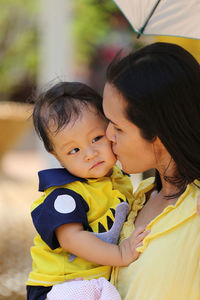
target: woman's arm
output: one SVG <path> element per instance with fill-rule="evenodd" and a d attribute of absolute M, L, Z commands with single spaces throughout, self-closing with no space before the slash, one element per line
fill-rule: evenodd
<path fill-rule="evenodd" d="M 120 246 L 108 243 L 103 241 L 90 232 L 84 230 L 82 224 L 78 223 L 71 223 L 60 226 L 56 230 L 56 235 L 59 242 L 62 248 L 73 254 L 91 262 L 103 265 L 120 266 L 124 266 L 128 265 L 137 258 L 139 254 L 136 250 L 136 248 L 142 245 L 142 241 L 149 232 L 150 231 L 144 231 L 146 227 L 141 227 L 134 230 L 131 236 L 120 244 Z"/>

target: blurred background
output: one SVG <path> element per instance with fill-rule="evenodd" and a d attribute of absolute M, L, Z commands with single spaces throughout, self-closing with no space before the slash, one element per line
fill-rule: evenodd
<path fill-rule="evenodd" d="M 131 27 L 112 0 L 27 0 L 0 0 L 0 225 L 0 234 L 1 238 L 0 249 L 0 299 L 25 300 L 25 283 L 31 267 L 30 248 L 35 233 L 32 224 L 30 214 L 30 204 L 39 196 L 38 187 L 37 172 L 41 169 L 59 166 L 55 160 L 43 150 L 41 143 L 34 133 L 31 119 L 32 107 L 30 103 L 33 93 L 46 88 L 60 80 L 73 80 L 85 82 L 102 93 L 105 81 L 105 71 L 108 64 L 119 50 L 123 49 L 123 53 L 137 49 L 156 40 L 176 42 L 183 46 L 199 59 L 198 55 L 200 48 L 198 41 L 176 38 L 159 37 L 155 38 L 149 37 L 142 37 L 138 40 Z M 135 174 L 134 179 L 134 189 L 142 178 L 150 174 Z"/>

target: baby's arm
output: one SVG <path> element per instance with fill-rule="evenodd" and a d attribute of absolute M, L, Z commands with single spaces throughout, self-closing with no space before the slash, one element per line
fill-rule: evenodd
<path fill-rule="evenodd" d="M 78 223 L 72 223 L 70 224 L 66 224 L 61 226 L 56 229 L 56 235 L 59 242 L 62 248 L 73 254 L 91 262 L 103 265 L 120 266 L 124 266 L 128 265 L 137 258 L 139 254 L 136 250 L 136 248 L 142 245 L 142 241 L 149 232 L 150 231 L 144 231 L 145 229 L 143 226 L 133 231 L 132 235 L 121 243 L 120 246 L 112 244 L 107 243 L 100 239 L 90 232 L 84 230 L 82 224 Z"/>

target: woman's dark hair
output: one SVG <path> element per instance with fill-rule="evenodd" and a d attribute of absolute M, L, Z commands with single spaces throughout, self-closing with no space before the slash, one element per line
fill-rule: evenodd
<path fill-rule="evenodd" d="M 34 104 L 33 117 L 33 121 L 36 132 L 43 142 L 46 149 L 49 153 L 53 150 L 53 146 L 48 136 L 49 126 L 49 122 L 53 121 L 56 126 L 56 132 L 57 132 L 66 126 L 71 120 L 75 121 L 75 119 L 80 117 L 83 106 L 87 107 L 91 106 L 95 108 L 97 113 L 104 117 L 102 106 L 102 97 L 96 92 L 91 88 L 85 84 L 77 82 L 60 82 L 55 85 L 48 90 L 37 97 L 33 100 Z"/>
<path fill-rule="evenodd" d="M 126 112 L 125 112 L 128 119 L 140 128 L 142 136 L 146 139 L 152 141 L 158 136 L 176 164 L 176 174 L 172 177 L 165 176 L 165 180 L 177 186 L 180 192 L 173 196 L 178 196 L 184 191 L 187 184 L 192 182 L 196 179 L 200 179 L 200 67 L 198 63 L 191 54 L 178 45 L 167 43 L 154 43 L 143 48 L 121 59 L 117 57 L 113 60 L 107 70 L 107 82 L 113 85 L 122 95 L 127 103 Z M 158 172 L 156 172 L 156 184 L 159 191 L 161 188 L 161 180 Z"/>

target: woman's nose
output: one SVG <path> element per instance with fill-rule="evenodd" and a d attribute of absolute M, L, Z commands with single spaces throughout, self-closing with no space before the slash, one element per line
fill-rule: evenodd
<path fill-rule="evenodd" d="M 109 123 L 106 130 L 106 135 L 108 139 L 112 142 L 116 143 L 116 138 L 114 130 L 112 123 Z"/>

